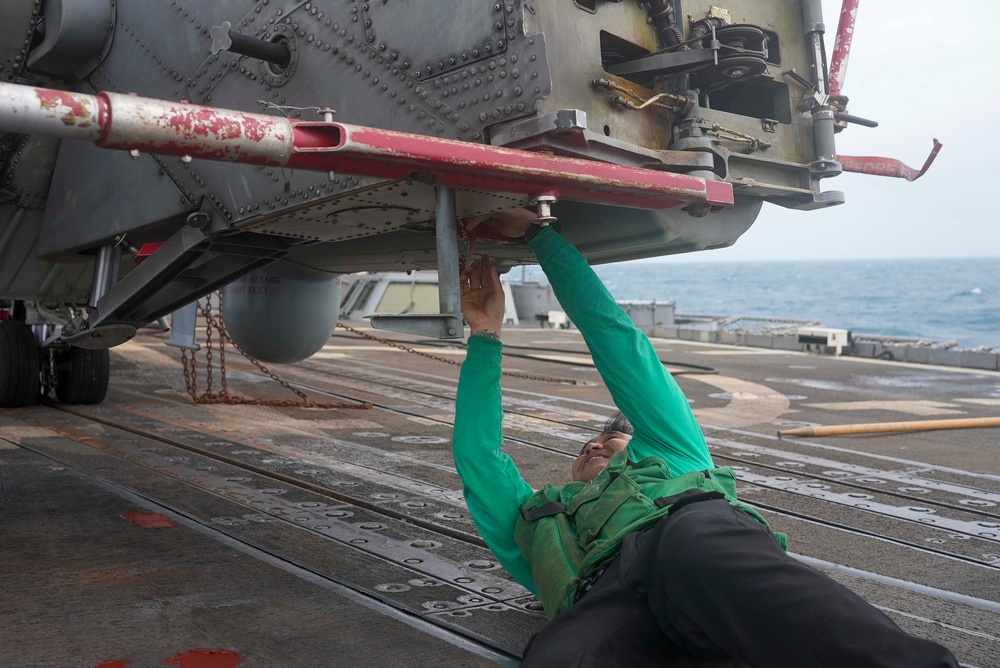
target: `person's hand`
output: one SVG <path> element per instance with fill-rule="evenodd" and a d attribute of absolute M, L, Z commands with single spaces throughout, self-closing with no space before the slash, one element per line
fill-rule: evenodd
<path fill-rule="evenodd" d="M 462 273 L 460 279 L 461 300 L 462 312 L 473 334 L 487 334 L 497 338 L 502 327 L 504 316 L 505 297 L 497 271 L 492 265 L 488 256 L 484 255 L 481 260 L 474 260 Z"/>
<path fill-rule="evenodd" d="M 466 224 L 466 229 L 470 231 L 481 224 L 484 224 L 495 229 L 501 234 L 510 238 L 518 238 L 524 235 L 531 223 L 538 218 L 536 213 L 524 208 L 515 208 L 494 213 L 472 217 Z"/>

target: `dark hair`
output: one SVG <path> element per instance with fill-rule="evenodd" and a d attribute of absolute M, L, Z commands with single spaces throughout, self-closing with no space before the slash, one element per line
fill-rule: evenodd
<path fill-rule="evenodd" d="M 625 434 L 632 435 L 634 431 L 632 426 L 627 417 L 619 411 L 608 418 L 603 428 L 602 433 L 615 432 L 620 432 Z"/>

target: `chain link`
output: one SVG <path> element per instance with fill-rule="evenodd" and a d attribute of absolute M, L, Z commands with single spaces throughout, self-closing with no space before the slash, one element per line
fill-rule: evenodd
<path fill-rule="evenodd" d="M 474 233 L 469 231 L 465 223 L 459 222 L 457 227 L 461 243 L 461 247 L 459 253 L 459 272 L 463 271 L 467 268 L 468 263 L 474 252 L 477 238 Z"/>
<path fill-rule="evenodd" d="M 310 400 L 306 394 L 288 383 L 240 348 L 226 331 L 223 315 L 222 293 L 219 293 L 219 318 L 213 315 L 208 305 L 199 303 L 199 308 L 206 322 L 206 389 L 204 393 L 198 394 L 195 351 L 182 350 L 182 364 L 187 390 L 193 401 L 198 404 L 250 405 L 279 407 L 372 409 L 372 403 L 336 402 L 318 402 Z M 237 351 L 261 372 L 286 389 L 297 395 L 299 400 L 269 399 L 258 399 L 231 394 L 228 389 L 225 361 L 225 346 L 226 342 L 233 346 Z M 213 392 L 213 330 L 218 332 L 219 365 L 221 386 L 221 392 Z"/>
<path fill-rule="evenodd" d="M 337 327 L 367 339 L 433 360 L 456 366 L 461 366 L 461 362 L 416 350 L 414 348 L 393 342 L 356 329 L 344 324 L 338 323 Z M 592 386 L 591 382 L 574 379 L 554 376 L 543 376 L 516 372 L 502 371 L 503 376 L 548 382 Z"/>
<path fill-rule="evenodd" d="M 47 362 L 44 369 L 45 383 L 43 389 L 44 394 L 48 395 L 55 393 L 58 382 L 58 372 L 56 358 L 56 351 L 54 347 L 50 346 L 47 351 Z"/>

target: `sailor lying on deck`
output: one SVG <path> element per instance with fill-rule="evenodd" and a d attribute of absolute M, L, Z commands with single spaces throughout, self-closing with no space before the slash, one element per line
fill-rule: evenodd
<path fill-rule="evenodd" d="M 535 214 L 522 209 L 491 217 L 491 224 L 508 237 L 526 237 L 564 310 L 582 333 L 597 367 L 622 415 L 612 418 L 601 434 L 587 442 L 572 466 L 573 482 L 533 491 L 502 447 L 501 360 L 504 297 L 499 279 L 487 256 L 462 273 L 462 309 L 472 332 L 459 384 L 453 448 L 468 507 L 483 538 L 512 577 L 539 596 L 550 622 L 528 645 L 524 666 L 662 666 L 685 655 L 704 659 L 737 660 L 755 667 L 958 667 L 954 656 L 942 646 L 907 635 L 885 615 L 825 575 L 785 555 L 785 536 L 771 532 L 758 512 L 738 501 L 732 471 L 716 467 L 683 393 L 664 368 L 650 342 L 618 306 L 582 256 L 553 229 L 532 223 Z"/>

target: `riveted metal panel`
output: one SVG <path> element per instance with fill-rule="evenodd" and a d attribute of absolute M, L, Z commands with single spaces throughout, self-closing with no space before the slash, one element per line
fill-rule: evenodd
<path fill-rule="evenodd" d="M 0 139 L 0 143 L 10 146 L 7 164 L 7 171 L 0 175 L 0 202 L 9 203 L 22 207 L 42 209 L 45 205 L 60 140 L 50 137 L 17 135 L 9 134 Z"/>
<path fill-rule="evenodd" d="M 492 22 L 475 29 L 459 26 L 432 44 L 424 44 L 424 60 L 449 50 L 459 54 L 456 66 L 437 69 L 431 74 L 378 49 L 378 44 L 371 44 L 356 5 L 293 2 L 243 3 L 163 3 L 155 7 L 126 0 L 119 9 L 119 37 L 107 61 L 89 78 L 96 89 L 195 101 L 217 106 L 318 120 L 318 106 L 336 108 L 338 121 L 478 141 L 485 140 L 485 128 L 495 121 L 532 113 L 537 99 L 550 91 L 543 36 L 524 37 L 520 22 L 505 18 L 503 30 L 496 31 L 493 5 L 482 11 L 467 3 L 474 15 L 486 11 Z M 291 236 L 316 202 L 372 186 L 378 179 L 201 162 L 182 164 L 171 158 L 158 159 L 170 167 L 168 175 L 189 200 L 209 199 L 229 221 L 252 221 L 273 230 L 288 222 Z M 280 35 L 293 49 L 294 72 L 277 77 L 271 65 L 232 53 L 210 54 L 209 28 L 227 19 L 242 34 L 268 39 Z M 497 31 L 505 43 L 502 50 L 495 44 L 468 62 L 459 55 L 468 45 L 470 31 L 484 34 L 471 40 L 477 43 Z M 344 216 L 333 237 L 357 236 L 357 223 Z M 388 32 L 388 16 L 375 9 L 374 26 Z M 401 8 L 393 9 L 398 26 L 407 23 Z M 419 7 L 406 7 L 413 17 L 420 14 Z M 162 31 L 161 25 L 177 26 L 173 31 Z M 294 221 L 284 211 L 294 211 Z M 312 221 L 330 227 L 324 220 Z"/>
<path fill-rule="evenodd" d="M 480 0 L 411 0 L 405 5 L 410 17 L 405 21 L 399 21 L 400 5 L 381 2 L 366 2 L 362 6 L 367 42 L 404 70 L 412 69 L 421 80 L 490 58 L 505 51 L 508 37 L 506 24 L 507 16 L 502 2 L 491 3 Z M 511 29 L 510 38 L 516 37 L 515 31 Z"/>
<path fill-rule="evenodd" d="M 293 30 L 299 59 L 294 76 L 280 87 L 269 86 L 264 78 L 269 66 L 225 53 L 207 74 L 198 76 L 197 94 L 207 103 L 247 109 L 266 109 L 298 119 L 319 119 L 317 105 L 337 109 L 336 120 L 395 130 L 457 138 L 475 142 L 483 141 L 485 127 L 501 119 L 532 113 L 536 98 L 549 93 L 548 70 L 544 65 L 544 40 L 523 37 L 510 43 L 505 53 L 429 78 L 425 69 L 422 73 L 372 46 L 354 21 L 350 8 L 325 7 L 326 12 L 303 6 L 276 24 Z M 206 165 L 196 167 L 237 220 L 261 221 L 266 227 L 287 229 L 289 234 L 300 234 L 296 229 L 319 198 L 320 202 L 372 186 L 378 179 L 359 179 L 341 175 L 308 174 L 299 171 Z M 333 237 L 359 236 L 357 224 L 345 216 Z M 516 67 L 518 62 L 536 62 L 531 72 Z M 522 84 L 530 77 L 535 84 L 528 90 Z M 330 228 L 323 219 L 312 221 Z M 290 217 L 280 212 L 295 210 Z"/>
<path fill-rule="evenodd" d="M 39 253 L 44 256 L 67 254 L 96 247 L 116 235 L 147 227 L 152 222 L 179 219 L 198 206 L 194 193 L 179 191 L 170 176 L 184 164 L 178 159 L 157 159 L 146 154 L 134 160 L 126 152 L 102 150 L 92 144 L 65 140 L 61 146 L 50 190 L 49 204 L 45 211 L 43 232 L 39 245 Z M 164 240 L 166 231 L 150 231 L 146 240 Z"/>
<path fill-rule="evenodd" d="M 41 0 L 1 0 L 0 5 L 0 61 L 0 80 L 14 82 L 25 65 L 35 26 L 41 7 Z"/>
<path fill-rule="evenodd" d="M 223 0 L 215 2 L 195 2 L 191 0 L 174 0 L 159 2 L 145 2 L 133 0 L 118 0 L 114 43 L 103 63 L 86 78 L 94 90 L 138 94 L 174 100 L 191 99 L 189 81 L 199 71 L 210 56 L 211 39 L 209 29 L 227 19 L 237 21 L 253 8 L 253 3 L 242 0 Z"/>

